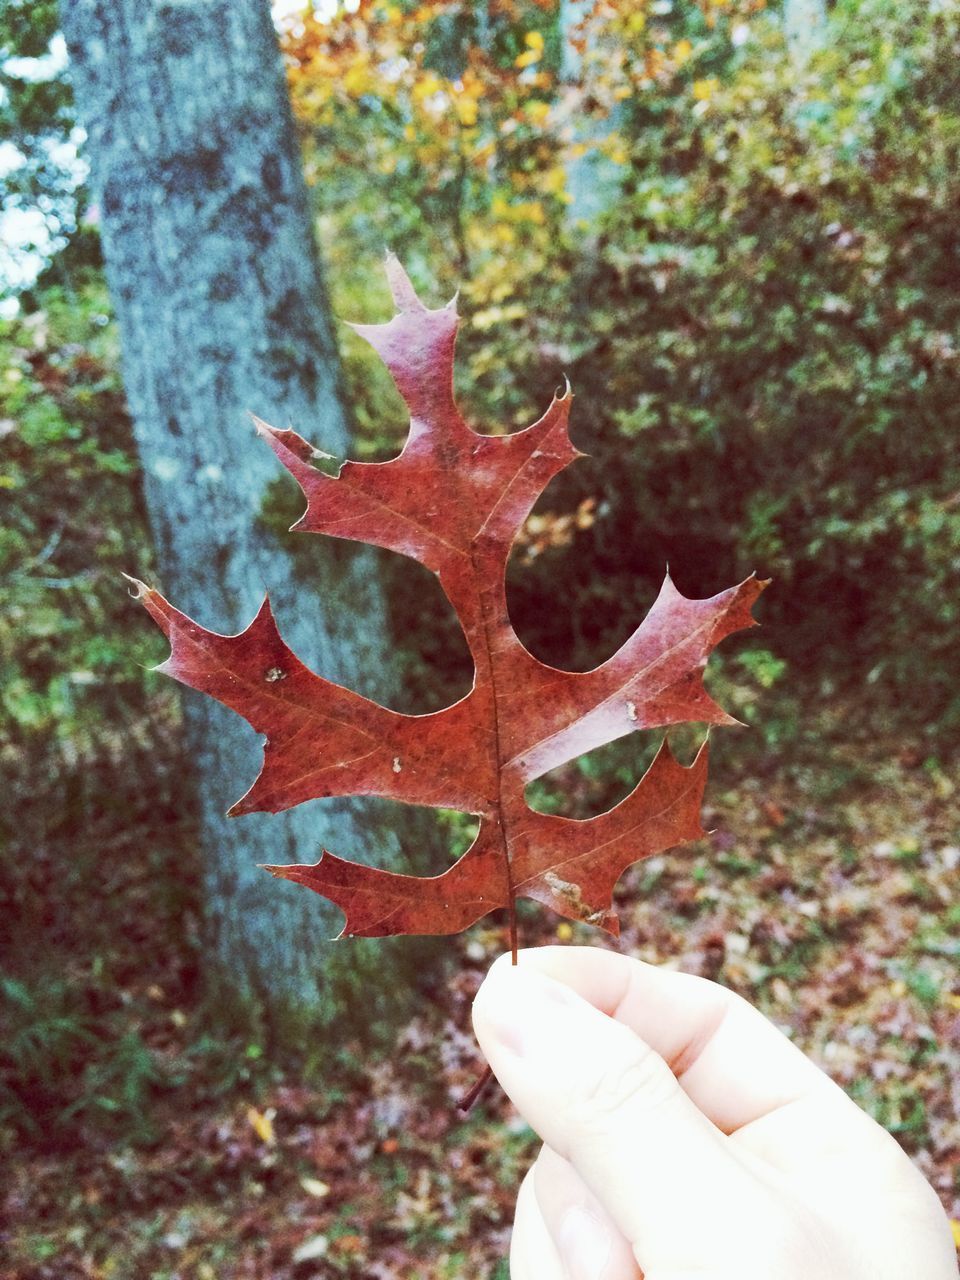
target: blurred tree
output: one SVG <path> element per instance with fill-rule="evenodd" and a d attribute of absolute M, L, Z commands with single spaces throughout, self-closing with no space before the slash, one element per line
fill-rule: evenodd
<path fill-rule="evenodd" d="M 325 675 L 382 696 L 391 668 L 383 643 L 384 620 L 374 563 L 368 556 L 280 542 L 268 517 L 276 460 L 253 438 L 250 410 L 283 427 L 293 423 L 342 454 L 349 434 L 336 350 L 308 216 L 300 164 L 268 3 L 215 6 L 207 0 L 64 0 L 61 9 L 79 115 L 87 130 L 109 283 L 121 333 L 124 374 L 165 590 L 179 607 L 227 633 L 247 625 L 268 586 L 279 624 L 294 648 Z M 319 957 L 317 943 L 334 931 L 320 904 L 276 884 L 254 865 L 262 860 L 309 860 L 323 845 L 344 852 L 396 857 L 397 837 L 366 810 L 346 802 L 302 807 L 292 814 L 227 822 L 222 812 L 256 771 L 257 745 L 222 707 L 191 696 L 183 702 L 189 753 L 184 762 L 184 790 L 197 786 L 210 940 L 221 981 L 270 1003 L 283 994 L 317 1009 L 323 1023 L 351 1017 L 368 1024 L 377 1007 L 369 984 L 353 1002 L 367 966 L 383 963 L 383 950 L 348 943 Z"/>

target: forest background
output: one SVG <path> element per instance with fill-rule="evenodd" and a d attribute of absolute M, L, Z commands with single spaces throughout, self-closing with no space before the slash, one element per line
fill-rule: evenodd
<path fill-rule="evenodd" d="M 902 1141 L 960 1219 L 960 919 L 955 755 L 960 731 L 960 460 L 960 6 L 952 0 L 844 0 L 777 7 L 758 0 L 648 0 L 559 6 L 551 0 L 286 6 L 275 14 L 333 313 L 368 322 L 390 314 L 381 258 L 390 247 L 434 306 L 460 291 L 459 396 L 472 426 L 509 431 L 534 419 L 566 376 L 574 387 L 573 438 L 589 457 L 554 482 L 528 523 L 510 567 L 510 614 L 526 645 L 548 663 L 584 670 L 608 657 L 651 603 L 666 565 L 683 592 L 705 597 L 754 571 L 774 580 L 757 611 L 764 629 L 724 646 L 711 675 L 717 696 L 751 728 L 717 734 L 707 842 L 641 866 L 622 881 L 625 949 L 722 980 L 758 1003 Z M 533 1142 L 497 1099 L 464 1121 L 451 1105 L 477 1068 L 467 1031 L 469 996 L 504 939 L 496 921 L 437 953 L 397 1027 L 318 1041 L 259 1007 L 214 1010 L 206 994 L 198 870 L 176 694 L 150 668 L 165 650 L 119 584 L 122 570 L 163 582 L 152 548 L 91 193 L 53 3 L 7 3 L 0 22 L 4 275 L 0 373 L 0 753 L 5 793 L 0 1121 L 14 1176 L 4 1194 L 10 1277 L 501 1276 L 512 1195 Z M 449 609 L 386 555 L 379 562 L 407 711 L 443 706 L 470 683 L 466 653 Z M 406 428 L 397 394 L 371 352 L 343 326 L 337 330 L 354 430 L 352 456 L 371 461 L 395 455 Z M 546 777 L 530 799 L 547 810 L 586 817 L 621 798 L 655 745 L 632 737 Z M 300 511 L 281 482 L 260 515 L 279 538 Z M 587 930 L 530 917 L 532 940 L 588 941 Z M 435 866 L 467 836 L 451 815 L 436 828 Z"/>

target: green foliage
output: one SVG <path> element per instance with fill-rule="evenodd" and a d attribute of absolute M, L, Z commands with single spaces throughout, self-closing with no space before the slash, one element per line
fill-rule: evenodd
<path fill-rule="evenodd" d="M 929 1141 L 928 1116 L 924 1101 L 918 1090 L 908 1082 L 899 1082 L 882 1092 L 874 1081 L 864 1076 L 853 1083 L 850 1093 L 856 1102 L 909 1151 Z"/>
<path fill-rule="evenodd" d="M 778 651 L 798 670 L 850 669 L 872 687 L 867 697 L 910 695 L 910 714 L 960 724 L 960 704 L 950 672 L 951 636 L 960 620 L 956 590 L 960 565 L 960 471 L 956 457 L 960 241 L 955 220 L 960 114 L 957 110 L 956 17 L 923 4 L 846 6 L 809 71 L 800 78 L 772 28 L 745 51 L 742 63 L 699 115 L 678 101 L 656 136 L 636 135 L 629 198 L 610 212 L 599 257 L 590 273 L 583 365 L 616 391 L 593 426 L 601 441 L 626 433 L 636 451 L 613 506 L 654 511 L 639 524 L 695 586 L 729 559 L 771 574 L 778 584 L 767 614 Z"/>
<path fill-rule="evenodd" d="M 0 707 L 0 757 L 21 771 L 27 760 L 52 749 L 70 764 L 103 748 L 129 748 L 148 681 L 143 665 L 159 648 L 132 623 L 120 573 L 151 559 L 134 452 L 119 379 L 116 337 L 104 284 L 98 274 L 87 270 L 69 292 L 56 285 L 42 292 L 42 308 L 21 319 L 0 322 L 0 431 L 3 437 L 0 483 L 9 511 L 0 530 Z"/>
<path fill-rule="evenodd" d="M 165 1080 L 165 1072 L 134 1029 L 105 1035 L 105 1020 L 84 1006 L 81 994 L 73 991 L 65 980 L 51 976 L 28 984 L 0 974 L 0 1009 L 5 1030 L 0 1053 L 0 1128 L 52 1146 L 71 1139 L 80 1130 L 92 1128 L 106 1134 L 118 1134 L 134 1142 L 149 1141 L 154 1132 L 150 1116 L 152 1095 Z"/>

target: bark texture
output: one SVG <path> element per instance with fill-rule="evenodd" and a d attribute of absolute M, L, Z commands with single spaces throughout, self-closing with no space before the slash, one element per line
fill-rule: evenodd
<path fill-rule="evenodd" d="M 587 114 L 574 113 L 568 122 L 572 142 L 583 144 L 583 154 L 568 159 L 565 165 L 568 222 L 575 227 L 594 222 L 619 199 L 623 183 L 623 170 L 601 152 L 597 144 L 619 124 L 622 113 L 618 105 L 608 119 L 596 119 Z M 562 42 L 561 77 L 568 86 L 578 86 L 583 75 L 583 57 L 573 42 L 579 27 L 589 16 L 594 6 L 592 0 L 559 0 L 559 28 Z M 588 52 L 593 53 L 592 42 L 588 32 Z"/>
<path fill-rule="evenodd" d="M 337 455 L 345 453 L 348 434 L 333 333 L 314 244 L 281 61 L 266 0 L 225 4 L 204 0 L 61 0 L 78 110 L 87 130 L 109 282 L 120 325 L 125 383 L 135 425 L 164 590 L 179 607 L 220 632 L 237 632 L 251 619 L 267 587 L 281 628 L 290 645 L 321 674 L 383 699 L 385 662 L 384 615 L 371 558 L 301 534 L 279 539 L 263 523 L 263 509 L 279 471 L 272 453 L 253 435 L 251 411 L 280 427 L 293 426 Z M 319 1009 L 323 1021 L 371 1018 L 374 1003 L 355 978 L 385 958 L 355 943 L 328 944 L 339 919 L 313 896 L 272 881 L 256 863 L 313 860 L 322 845 L 349 855 L 395 861 L 397 837 L 355 801 L 313 803 L 286 815 L 222 816 L 257 771 L 260 744 L 244 724 L 207 698 L 185 697 L 189 784 L 196 783 L 211 949 L 233 989 L 275 1000 L 284 994 Z"/>

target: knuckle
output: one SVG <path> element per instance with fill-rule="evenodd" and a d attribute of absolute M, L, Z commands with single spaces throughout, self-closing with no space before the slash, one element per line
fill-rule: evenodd
<path fill-rule="evenodd" d="M 628 1116 L 639 1111 L 651 1111 L 666 1105 L 679 1087 L 665 1062 L 650 1048 L 635 1041 L 626 1055 L 615 1060 L 604 1062 L 585 1080 L 579 1095 L 574 1101 L 568 1116 L 572 1131 L 587 1140 L 592 1136 L 608 1133 Z"/>

